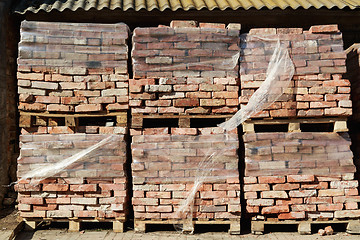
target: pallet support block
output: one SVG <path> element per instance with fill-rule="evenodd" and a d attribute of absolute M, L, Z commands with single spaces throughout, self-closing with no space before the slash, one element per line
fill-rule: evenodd
<path fill-rule="evenodd" d="M 251 232 L 256 235 L 262 235 L 264 233 L 264 229 L 265 225 L 264 222 L 260 221 L 252 221 L 251 224 Z"/>
<path fill-rule="evenodd" d="M 240 221 L 238 220 L 230 220 L 230 226 L 229 233 L 232 235 L 239 235 L 241 230 L 241 228 Z"/>
<path fill-rule="evenodd" d="M 116 221 L 113 221 L 113 232 L 119 233 L 123 233 L 124 231 L 124 223 L 118 220 L 114 220 Z"/>
<path fill-rule="evenodd" d="M 69 222 L 69 227 L 68 231 L 71 232 L 76 232 L 80 231 L 80 223 L 79 221 L 71 220 Z"/>
<path fill-rule="evenodd" d="M 292 123 L 289 123 L 288 127 L 288 131 L 291 132 L 301 132 L 300 125 L 300 123 L 296 122 Z"/>
<path fill-rule="evenodd" d="M 39 222 L 38 221 L 34 221 L 27 220 L 23 221 L 25 222 L 24 229 L 26 231 L 35 231 L 37 226 L 38 226 Z"/>
<path fill-rule="evenodd" d="M 347 128 L 347 122 L 345 121 L 336 121 L 334 124 L 334 132 L 346 132 L 350 129 Z"/>
<path fill-rule="evenodd" d="M 135 219 L 134 224 L 134 229 L 135 233 L 145 233 L 146 231 L 146 222 L 144 221 L 136 221 Z"/>
<path fill-rule="evenodd" d="M 346 232 L 350 234 L 360 234 L 360 220 L 353 220 L 349 221 L 348 226 L 347 224 Z"/>
<path fill-rule="evenodd" d="M 298 233 L 301 235 L 310 235 L 311 233 L 311 223 L 307 222 L 301 222 L 300 224 L 299 222 L 298 229 Z"/>
<path fill-rule="evenodd" d="M 182 231 L 183 233 L 192 234 L 194 231 L 194 221 L 193 223 L 192 219 L 184 219 L 183 222 L 183 227 Z"/>

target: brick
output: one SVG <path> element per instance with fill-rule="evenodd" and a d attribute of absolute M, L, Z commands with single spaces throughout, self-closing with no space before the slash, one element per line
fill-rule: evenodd
<path fill-rule="evenodd" d="M 44 198 L 40 197 L 22 197 L 19 199 L 19 203 L 23 204 L 36 205 L 40 205 L 44 204 Z"/>
<path fill-rule="evenodd" d="M 75 192 L 93 192 L 97 191 L 97 185 L 95 184 L 84 184 L 80 185 L 70 185 L 70 191 Z"/>
<path fill-rule="evenodd" d="M 62 210 L 53 210 L 51 211 L 47 211 L 46 213 L 46 217 L 51 218 L 70 218 L 74 215 L 72 215 L 72 211 Z"/>
<path fill-rule="evenodd" d="M 67 184 L 44 184 L 42 189 L 44 190 L 42 191 L 68 191 L 69 187 L 69 185 Z"/>
<path fill-rule="evenodd" d="M 247 201 L 247 205 L 250 206 L 270 206 L 274 205 L 274 199 L 248 199 Z"/>
<path fill-rule="evenodd" d="M 244 190 L 245 192 L 260 191 L 268 191 L 270 190 L 270 186 L 267 184 L 249 184 L 244 186 Z"/>
<path fill-rule="evenodd" d="M 284 220 L 289 219 L 304 219 L 305 217 L 305 212 L 290 212 L 288 213 L 281 213 L 278 215 L 278 219 Z"/>
<path fill-rule="evenodd" d="M 287 180 L 289 183 L 298 182 L 314 182 L 315 180 L 315 179 L 314 175 L 289 175 L 287 176 Z"/>
<path fill-rule="evenodd" d="M 263 207 L 261 211 L 261 214 L 273 214 L 284 213 L 289 212 L 289 207 L 287 206 L 271 206 L 269 207 Z"/>
<path fill-rule="evenodd" d="M 74 110 L 73 106 L 69 106 L 57 104 L 52 104 L 48 105 L 46 109 L 48 110 L 46 111 L 53 112 L 70 112 L 74 111 Z"/>
<path fill-rule="evenodd" d="M 102 108 L 101 104 L 80 104 L 82 105 L 75 106 L 75 112 L 92 112 L 101 111 L 102 109 Z"/>
<path fill-rule="evenodd" d="M 71 198 L 71 204 L 87 205 L 96 205 L 97 203 L 97 198 Z"/>
<path fill-rule="evenodd" d="M 345 194 L 343 189 L 328 189 L 324 190 L 319 190 L 318 195 L 320 197 L 337 196 L 344 196 Z"/>
<path fill-rule="evenodd" d="M 292 205 L 291 207 L 291 211 L 296 212 L 304 212 L 302 211 L 311 212 L 316 212 L 316 205 L 303 204 L 299 204 L 297 205 Z"/>
<path fill-rule="evenodd" d="M 327 205 L 320 204 L 316 207 L 318 207 L 318 211 L 338 211 L 343 209 L 343 204 L 339 203 L 337 204 L 325 204 Z"/>
<path fill-rule="evenodd" d="M 339 189 L 356 188 L 358 187 L 358 181 L 354 180 L 352 181 L 331 181 L 330 183 L 330 187 L 332 188 Z"/>
<path fill-rule="evenodd" d="M 292 190 L 289 192 L 289 196 L 292 197 L 312 197 L 317 195 L 317 191 L 315 190 Z M 321 191 L 327 191 L 325 190 L 318 190 Z"/>
<path fill-rule="evenodd" d="M 174 100 L 174 106 L 177 107 L 193 107 L 200 106 L 200 103 L 198 99 L 178 99 Z"/>
<path fill-rule="evenodd" d="M 259 176 L 258 179 L 259 179 L 259 183 L 285 183 L 285 177 L 281 176 Z"/>
<path fill-rule="evenodd" d="M 284 191 L 264 191 L 262 192 L 261 193 L 261 198 L 266 198 L 264 199 L 269 198 L 288 198 L 288 194 Z"/>
<path fill-rule="evenodd" d="M 335 24 L 333 25 L 317 25 L 310 27 L 309 32 L 312 33 L 335 33 L 339 32 L 338 26 Z"/>
<path fill-rule="evenodd" d="M 355 218 L 359 216 L 360 214 L 360 210 L 343 210 L 339 211 L 335 211 L 334 216 L 336 218 Z"/>
<path fill-rule="evenodd" d="M 171 128 L 171 134 L 174 135 L 196 135 L 197 133 L 197 129 L 195 128 Z"/>
<path fill-rule="evenodd" d="M 82 82 L 60 82 L 59 85 L 60 85 L 60 89 L 64 89 L 65 90 L 67 89 L 72 90 L 76 90 L 74 89 L 79 90 L 86 89 L 86 83 Z"/>
<path fill-rule="evenodd" d="M 17 77 L 18 79 L 33 80 L 39 81 L 44 80 L 44 74 L 42 73 L 25 73 L 17 72 Z"/>

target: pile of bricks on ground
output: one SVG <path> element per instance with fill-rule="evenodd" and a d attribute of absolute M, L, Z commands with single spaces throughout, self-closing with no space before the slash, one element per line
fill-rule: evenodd
<path fill-rule="evenodd" d="M 340 116 L 350 116 L 352 113 L 352 104 L 350 100 L 350 81 L 342 78 L 342 74 L 346 72 L 346 68 L 345 63 L 346 55 L 343 49 L 342 35 L 339 31 L 337 25 L 327 25 L 323 26 L 312 26 L 309 31 L 305 31 L 301 28 L 273 28 L 251 29 L 249 33 L 240 35 L 242 40 L 240 66 L 241 92 L 240 103 L 245 104 L 266 78 L 267 67 L 277 42 L 276 40 L 280 38 L 282 44 L 288 47 L 290 55 L 295 67 L 295 74 L 290 84 L 287 94 L 283 95 L 280 99 L 269 107 L 258 113 L 255 117 L 261 118 L 268 117 L 317 117 Z"/>
<path fill-rule="evenodd" d="M 274 217 L 282 220 L 293 219 L 350 218 L 360 217 L 360 212 L 358 204 L 360 197 L 358 193 L 358 181 L 354 179 L 355 167 L 353 161 L 353 155 L 350 149 L 351 142 L 347 133 L 337 133 L 299 132 L 297 133 L 261 133 L 245 134 L 243 138 L 245 143 L 245 168 L 244 189 L 248 212 L 254 215 L 260 215 L 267 217 Z"/>
<path fill-rule="evenodd" d="M 21 179 L 16 186 L 18 193 L 18 208 L 21 216 L 27 219 L 42 218 L 70 218 L 75 217 L 79 218 L 118 219 L 125 220 L 129 207 L 128 181 L 125 174 L 126 168 L 126 128 L 115 127 L 114 131 L 120 134 L 85 134 L 81 133 L 69 134 L 66 127 L 41 127 L 38 131 L 28 132 L 20 136 L 21 152 L 18 161 L 18 177 L 21 178 L 30 172 L 40 168 L 44 169 L 48 166 L 51 178 L 37 177 L 26 179 Z M 52 171 L 58 167 L 60 163 L 65 164 L 73 159 L 69 159 L 85 151 L 88 152 L 83 156 L 57 173 Z M 90 149 L 97 144 L 102 144 L 98 148 Z"/>
<path fill-rule="evenodd" d="M 204 182 L 195 196 L 194 206 L 190 203 L 194 210 L 192 218 L 209 220 L 218 219 L 240 219 L 241 210 L 240 199 L 240 189 L 237 152 L 238 146 L 238 136 L 236 130 L 225 136 L 222 129 L 218 128 L 149 128 L 141 130 L 132 130 L 133 139 L 131 147 L 132 151 L 133 203 L 135 219 L 174 219 L 183 217 L 177 212 L 191 192 L 197 178 L 201 180 L 204 176 Z"/>
<path fill-rule="evenodd" d="M 19 44 L 18 75 L 19 109 L 25 111 L 76 113 L 108 111 L 126 111 L 128 107 L 128 49 L 127 45 L 128 33 L 128 27 L 124 24 L 93 24 L 34 22 L 23 21 L 21 25 L 21 40 Z"/>
<path fill-rule="evenodd" d="M 170 27 L 138 28 L 134 29 L 132 57 L 133 63 L 134 79 L 130 81 L 130 104 L 132 113 L 177 113 L 198 114 L 235 113 L 238 109 L 239 86 L 238 69 L 240 24 L 229 24 L 227 30 L 224 24 L 216 24 L 200 23 L 199 28 L 194 21 L 173 21 Z"/>

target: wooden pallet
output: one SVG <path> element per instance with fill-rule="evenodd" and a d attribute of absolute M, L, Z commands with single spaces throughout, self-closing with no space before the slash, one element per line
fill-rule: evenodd
<path fill-rule="evenodd" d="M 178 225 L 182 225 L 182 232 L 185 233 L 192 234 L 194 231 L 195 225 L 229 225 L 229 234 L 236 235 L 240 234 L 240 219 L 234 219 L 228 220 L 228 219 L 206 220 L 191 220 L 187 219 L 177 220 L 163 220 L 159 219 L 149 220 L 135 219 L 134 222 L 134 231 L 137 233 L 145 233 L 146 231 L 146 226 L 149 225 L 159 224 Z"/>
<path fill-rule="evenodd" d="M 79 118 L 87 118 L 88 120 L 93 117 L 93 120 L 99 119 L 99 120 L 111 117 L 115 118 L 115 125 L 122 127 L 127 127 L 128 121 L 127 112 L 100 113 L 74 114 L 64 114 L 42 113 L 37 113 L 20 111 L 19 124 L 20 127 L 48 126 L 50 127 L 55 126 L 60 126 L 79 127 Z"/>
<path fill-rule="evenodd" d="M 229 119 L 234 115 L 218 115 L 220 114 L 214 115 L 201 115 L 203 114 L 196 115 L 174 114 L 153 114 L 149 115 L 145 114 L 133 114 L 131 118 L 131 127 L 136 129 L 141 128 L 148 127 L 143 123 L 147 120 L 155 120 L 159 122 L 169 120 L 173 120 L 177 121 L 176 126 L 180 128 L 187 128 L 191 127 L 192 123 L 195 119 L 198 120 L 204 119 L 205 120 L 211 125 L 210 121 L 215 121 L 217 122 L 212 125 L 216 126 L 218 121 L 220 120 L 224 121 Z"/>
<path fill-rule="evenodd" d="M 347 225 L 346 230 L 347 233 L 354 234 L 360 234 L 360 220 L 340 220 L 335 219 L 331 220 L 306 220 L 302 221 L 292 220 L 285 220 L 281 221 L 277 220 L 277 221 L 273 220 L 259 221 L 251 221 L 251 232 L 256 235 L 263 234 L 265 229 L 265 225 L 271 226 L 272 225 L 297 225 L 298 233 L 302 235 L 308 235 L 312 233 L 311 229 L 312 225 L 319 224 L 331 225 L 336 224 L 345 224 Z"/>
<path fill-rule="evenodd" d="M 121 233 L 124 232 L 124 225 L 127 219 L 123 218 L 111 219 L 95 219 L 91 218 L 87 219 L 83 218 L 51 218 L 43 218 L 39 219 L 24 219 L 25 225 L 25 230 L 35 231 L 40 222 L 68 222 L 69 226 L 68 231 L 71 232 L 76 232 L 80 231 L 82 222 L 83 223 L 87 223 L 91 222 L 93 223 L 108 222 L 112 222 L 113 226 L 113 231 Z"/>
<path fill-rule="evenodd" d="M 322 125 L 329 124 L 332 128 L 332 132 L 348 132 L 347 123 L 347 118 L 320 118 L 318 119 L 279 119 L 257 120 L 248 120 L 242 124 L 244 133 L 248 133 L 263 132 L 257 130 L 258 127 L 268 132 L 274 132 L 274 127 L 284 126 L 287 130 L 287 132 L 301 132 L 305 131 L 305 125 L 307 129 L 312 128 L 317 132 L 318 127 Z M 276 129 L 277 132 L 280 131 Z"/>

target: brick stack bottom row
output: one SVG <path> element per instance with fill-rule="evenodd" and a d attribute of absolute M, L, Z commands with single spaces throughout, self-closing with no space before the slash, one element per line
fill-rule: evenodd
<path fill-rule="evenodd" d="M 68 134 L 71 130 L 67 127 L 40 127 L 31 131 L 23 129 L 20 139 L 21 151 L 18 161 L 18 172 L 19 180 L 17 186 L 20 216 L 28 220 L 40 220 L 44 218 L 59 219 L 77 218 L 81 219 L 116 220 L 125 221 L 128 213 L 130 199 L 126 170 L 126 140 L 127 128 L 114 127 L 111 134 L 109 126 L 105 129 L 108 134 L 88 134 L 82 133 Z M 54 170 L 59 164 L 69 162 L 74 157 L 86 152 L 83 156 L 60 171 L 51 173 L 49 179 L 45 176 L 31 176 L 27 175 L 32 171 L 49 167 Z"/>
<path fill-rule="evenodd" d="M 226 135 L 218 128 L 151 128 L 140 130 L 131 130 L 132 138 L 132 155 L 133 197 L 134 217 L 138 220 L 153 219 L 170 220 L 188 218 L 202 220 L 227 219 L 240 221 L 241 208 L 240 203 L 240 189 L 238 165 L 239 164 L 237 150 L 239 145 L 237 132 L 234 131 Z M 181 215 L 177 212 L 184 204 L 195 184 L 202 183 L 196 192 L 194 201 L 190 203 L 191 210 L 187 207 Z"/>
<path fill-rule="evenodd" d="M 358 181 L 354 179 L 355 167 L 353 161 L 353 155 L 350 149 L 351 141 L 347 133 L 318 132 L 307 132 L 291 133 L 285 132 L 283 133 L 252 133 L 244 135 L 245 149 L 245 169 L 244 188 L 247 205 L 247 211 L 254 216 L 253 220 L 265 220 L 272 217 L 281 220 L 294 219 L 298 220 L 313 219 L 329 219 L 358 218 L 360 214 L 359 206 L 360 198 L 358 191 Z"/>

